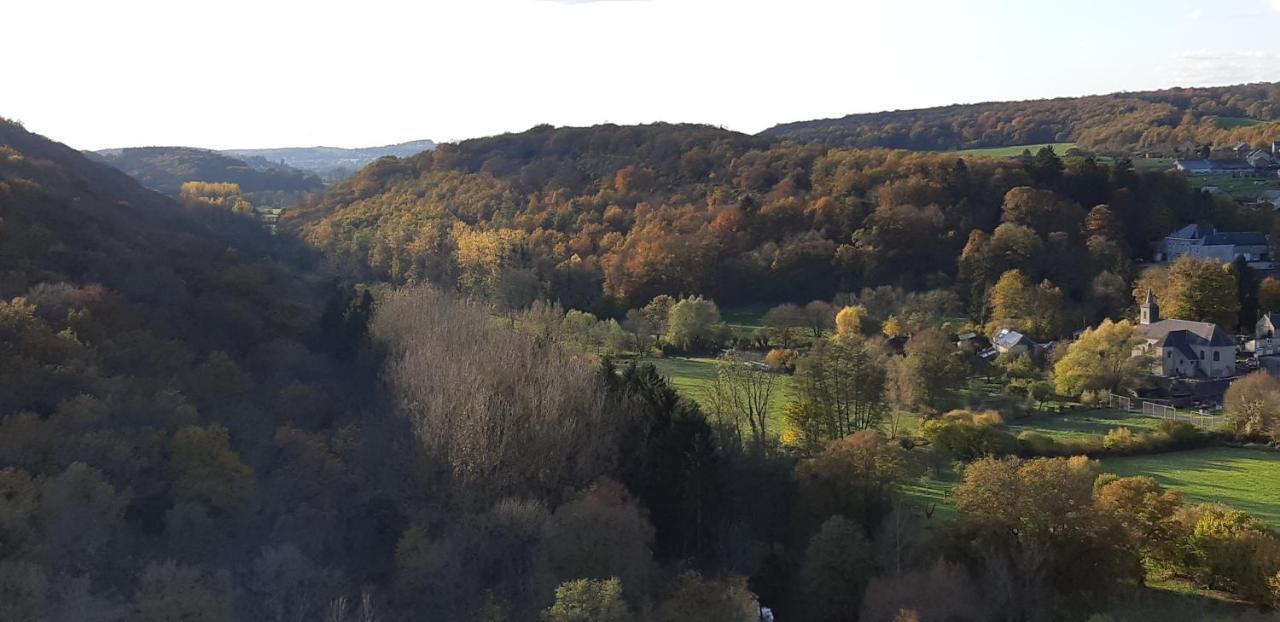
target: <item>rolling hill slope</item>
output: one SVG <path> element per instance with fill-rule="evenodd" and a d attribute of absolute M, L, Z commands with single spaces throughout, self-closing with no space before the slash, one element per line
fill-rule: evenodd
<path fill-rule="evenodd" d="M 1075 142 L 1083 149 L 1108 153 L 1173 152 L 1190 150 L 1201 144 L 1226 145 L 1244 141 L 1260 146 L 1280 137 L 1280 83 L 1261 83 L 1207 88 L 1178 88 L 1154 91 L 1013 102 L 994 102 L 850 115 L 840 118 L 785 123 L 763 131 L 765 136 L 844 147 L 878 147 L 944 151 L 960 149 L 1015 146 L 1042 143 Z"/>
<path fill-rule="evenodd" d="M 186 147 L 142 147 L 98 151 L 92 155 L 99 160 L 126 173 L 147 187 L 171 196 L 177 196 L 183 183 L 190 181 L 237 183 L 245 193 L 298 193 L 315 192 L 324 188 L 321 180 L 314 175 L 283 165 L 255 167 L 242 160 L 213 151 Z"/>

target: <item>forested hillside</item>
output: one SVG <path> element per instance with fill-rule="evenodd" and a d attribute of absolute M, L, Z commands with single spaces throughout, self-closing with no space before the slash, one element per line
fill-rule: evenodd
<path fill-rule="evenodd" d="M 849 150 L 781 142 L 700 126 L 656 125 L 639 127 L 549 128 L 447 145 L 409 159 L 379 161 L 292 215 L 291 225 L 347 275 L 402 283 L 430 281 L 518 309 L 544 296 L 570 307 L 614 313 L 643 304 L 658 294 L 702 294 L 723 302 L 805 301 L 884 284 L 915 290 L 956 285 L 976 298 L 1005 270 L 1018 267 L 1035 283 L 1047 278 L 1065 291 L 1072 304 L 1106 299 L 1130 277 L 1129 257 L 1149 254 L 1150 243 L 1183 223 L 1213 219 L 1229 229 L 1247 217 L 1190 189 L 1181 176 L 1135 172 L 1124 159 L 1111 165 L 1084 158 L 1062 158 L 1048 150 L 1027 158 L 1002 160 L 883 150 Z"/>
<path fill-rule="evenodd" d="M 255 223 L 226 211 L 186 207 L 71 149 L 0 119 L 0 500 L 0 620 L 95 620 L 262 619 L 255 596 L 232 608 L 230 597 L 256 558 L 295 566 L 302 529 L 317 533 L 317 520 L 359 520 L 375 526 L 378 502 L 350 487 L 361 442 L 354 424 L 350 362 L 342 357 L 342 313 L 323 315 L 326 305 L 341 300 L 325 281 L 303 276 L 272 257 L 282 246 Z M 355 539 L 329 555 L 376 564 Z M 345 465 L 336 473 L 301 466 L 311 453 L 316 460 Z M 344 496 L 341 518 L 332 495 Z"/>
<path fill-rule="evenodd" d="M 294 194 L 320 191 L 324 187 L 318 176 L 285 165 L 277 164 L 254 167 L 242 160 L 213 151 L 183 147 L 142 147 L 97 151 L 93 156 L 133 177 L 147 187 L 171 196 L 178 196 L 183 183 L 191 181 L 215 183 L 236 183 L 244 193 L 277 193 Z"/>
<path fill-rule="evenodd" d="M 1223 87 L 1189 88 L 1016 102 L 996 102 L 923 109 L 850 115 L 846 117 L 781 124 L 763 132 L 768 136 L 842 147 L 878 147 L 934 151 L 1075 141 L 1083 149 L 1107 153 L 1131 154 L 1150 152 L 1169 155 L 1192 152 L 1199 145 L 1232 145 L 1244 141 L 1261 147 L 1280 137 L 1280 83 L 1261 83 Z"/>

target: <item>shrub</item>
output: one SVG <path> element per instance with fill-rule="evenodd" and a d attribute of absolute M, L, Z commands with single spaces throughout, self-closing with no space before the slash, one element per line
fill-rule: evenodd
<path fill-rule="evenodd" d="M 1244 512 L 1217 505 L 1202 505 L 1181 508 L 1176 517 L 1188 535 L 1184 544 L 1186 572 L 1209 587 L 1226 590 L 1260 604 L 1269 604 L 1273 597 L 1270 583 L 1280 568 L 1280 541 L 1259 519 Z"/>
<path fill-rule="evenodd" d="M 1206 441 L 1206 436 L 1200 429 L 1189 423 L 1180 421 L 1164 420 L 1157 428 L 1158 433 L 1164 436 L 1172 447 L 1183 448 L 1201 445 Z"/>
<path fill-rule="evenodd" d="M 998 411 L 992 410 L 987 410 L 979 411 L 958 409 L 947 412 L 943 415 L 942 419 L 946 421 L 961 422 L 981 426 L 1002 426 L 1005 422 L 1003 417 Z"/>
<path fill-rule="evenodd" d="M 979 413 L 975 413 L 973 417 L 973 421 L 975 425 L 984 426 L 1001 426 L 1005 424 L 1004 418 L 998 411 L 992 410 L 986 410 Z"/>
<path fill-rule="evenodd" d="M 765 359 L 766 364 L 771 368 L 777 371 L 792 372 L 795 368 L 795 362 L 797 358 L 797 354 L 794 350 L 787 348 L 773 348 L 767 353 Z"/>
<path fill-rule="evenodd" d="M 1013 436 L 991 424 L 977 424 L 972 414 L 965 411 L 953 411 L 941 419 L 926 421 L 921 428 L 921 434 L 934 446 L 960 460 L 971 461 L 981 457 L 1009 455 L 1018 452 L 1018 443 Z"/>
<path fill-rule="evenodd" d="M 1119 427 L 1111 429 L 1103 440 L 1103 448 L 1110 451 L 1126 452 L 1131 450 L 1140 445 L 1141 439 L 1133 434 L 1127 427 Z"/>
<path fill-rule="evenodd" d="M 1022 448 L 1022 453 L 1036 455 L 1052 455 L 1057 454 L 1059 449 L 1057 441 L 1048 435 L 1042 433 L 1031 431 L 1024 431 L 1018 435 L 1017 439 Z"/>
<path fill-rule="evenodd" d="M 579 579 L 563 583 L 555 590 L 555 603 L 543 613 L 542 619 L 548 622 L 626 622 L 634 619 L 622 595 L 622 584 L 616 577 L 605 580 Z"/>

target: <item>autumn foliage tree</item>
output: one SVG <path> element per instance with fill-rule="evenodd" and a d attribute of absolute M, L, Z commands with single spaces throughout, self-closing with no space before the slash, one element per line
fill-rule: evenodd
<path fill-rule="evenodd" d="M 887 371 L 885 354 L 878 344 L 857 335 L 823 340 L 814 345 L 810 352 L 798 361 L 792 384 L 795 397 L 786 407 L 786 416 L 789 424 L 807 446 L 815 447 L 828 440 L 838 439 L 858 431 L 876 428 L 885 416 L 887 407 L 886 397 Z"/>
<path fill-rule="evenodd" d="M 1004 273 L 992 288 L 989 295 L 991 311 L 987 326 L 988 332 L 993 333 L 1003 328 L 1011 328 L 1035 338 L 1046 339 L 1056 336 L 1061 329 L 1063 321 L 1063 292 L 1047 280 L 1035 285 L 1020 270 L 1014 269 Z"/>
<path fill-rule="evenodd" d="M 1215 323 L 1228 329 L 1234 328 L 1238 321 L 1239 301 L 1237 294 L 1237 280 L 1229 264 L 1223 264 L 1211 259 L 1201 260 L 1185 255 L 1166 268 L 1152 268 L 1144 273 L 1133 290 L 1134 298 L 1139 301 L 1144 300 L 1148 290 L 1152 291 L 1160 308 L 1162 317 Z"/>
<path fill-rule="evenodd" d="M 1137 334 L 1133 325 L 1129 321 L 1112 322 L 1109 318 L 1096 327 L 1085 331 L 1079 338 L 1068 346 L 1066 353 L 1055 365 L 1053 375 L 1054 387 L 1061 395 L 1079 395 L 1085 391 L 1104 390 L 1118 392 L 1135 387 L 1141 376 L 1148 371 L 1149 357 L 1135 355 L 1135 349 L 1144 343 Z"/>
<path fill-rule="evenodd" d="M 1228 388 L 1224 398 L 1224 408 L 1228 424 L 1236 433 L 1246 435 L 1266 435 L 1274 438 L 1280 431 L 1280 380 L 1265 371 L 1256 371 L 1234 382 Z"/>

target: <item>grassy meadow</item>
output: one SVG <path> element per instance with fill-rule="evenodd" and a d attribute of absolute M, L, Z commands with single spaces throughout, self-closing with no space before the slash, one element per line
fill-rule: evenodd
<path fill-rule="evenodd" d="M 1180 490 L 1192 501 L 1221 503 L 1251 512 L 1280 530 L 1280 453 L 1233 448 L 1206 449 L 1141 456 L 1107 458 L 1102 461 L 1102 470 L 1124 476 L 1143 475 L 1152 477 L 1163 485 Z M 1015 435 L 1024 431 L 1040 432 L 1062 441 L 1082 440 L 1090 436 L 1102 436 L 1115 427 L 1127 427 L 1136 432 L 1156 429 L 1162 420 L 1137 414 L 1102 409 L 1091 409 L 1056 413 L 1045 412 L 1008 423 L 1007 430 Z M 912 456 L 920 463 L 921 477 L 904 489 L 904 500 L 932 513 L 932 519 L 946 520 L 956 514 L 948 499 L 949 490 L 960 480 L 950 463 L 933 456 L 926 450 L 916 450 Z M 673 358 L 641 359 L 655 365 L 681 393 L 704 404 L 713 373 L 715 360 L 711 358 Z M 780 375 L 772 401 L 771 429 L 780 434 L 786 426 L 782 411 L 790 396 L 790 376 Z M 902 417 L 903 430 L 912 430 L 918 422 L 915 417 Z"/>
<path fill-rule="evenodd" d="M 1189 451 L 1103 459 L 1102 470 L 1124 476 L 1143 475 L 1152 477 L 1164 485 L 1182 491 L 1190 501 L 1221 503 L 1253 513 L 1280 530 L 1280 462 L 1280 453 L 1234 448 L 1213 448 Z M 1127 427 L 1135 433 L 1157 429 L 1162 419 L 1107 409 L 1083 409 L 1060 412 L 1044 411 L 1005 424 L 1011 435 L 1031 430 L 1064 442 L 1081 441 L 1094 436 L 1105 436 L 1112 428 Z M 935 521 L 946 521 L 957 516 L 948 494 L 961 478 L 951 462 L 927 448 L 919 448 L 910 453 L 921 475 L 903 490 L 904 501 L 921 509 Z M 712 357 L 646 357 L 639 361 L 653 364 L 684 395 L 706 406 L 707 392 L 714 376 L 716 360 Z M 1020 399 L 1003 394 L 999 384 L 976 382 L 957 391 L 957 408 L 1010 410 Z M 771 433 L 780 435 L 786 428 L 783 411 L 791 396 L 791 376 L 779 374 L 771 401 Z M 723 318 L 735 333 L 749 336 L 759 327 L 764 308 L 737 308 L 724 311 Z M 910 434 L 919 425 L 918 417 L 903 414 L 897 422 L 903 432 Z"/>
<path fill-rule="evenodd" d="M 968 157 L 985 157 L 1000 158 L 1015 157 L 1027 150 L 1034 154 L 1043 147 L 1048 146 L 1052 147 L 1059 156 L 1065 155 L 1068 150 L 1077 147 L 1074 142 L 1062 142 L 1060 143 L 1048 143 L 1002 147 L 967 149 L 950 152 L 956 155 Z"/>
<path fill-rule="evenodd" d="M 1268 178 L 1234 177 L 1226 173 L 1225 175 L 1206 175 L 1190 177 L 1190 181 L 1194 188 L 1216 187 L 1227 193 L 1234 198 L 1241 200 L 1255 200 L 1266 190 L 1280 190 L 1280 178 Z"/>
<path fill-rule="evenodd" d="M 1261 121 L 1255 119 L 1243 117 L 1218 117 L 1217 124 L 1221 129 L 1234 129 L 1244 127 L 1249 127 L 1261 123 Z"/>
<path fill-rule="evenodd" d="M 1265 520 L 1274 528 L 1280 529 L 1280 453 L 1262 450 L 1231 448 L 1208 448 L 1198 450 L 1143 456 L 1108 458 L 1102 461 L 1102 470 L 1124 476 L 1142 475 L 1152 477 L 1163 485 L 1180 490 L 1191 501 L 1222 503 L 1251 513 Z"/>
<path fill-rule="evenodd" d="M 663 374 L 682 395 L 696 401 L 705 407 L 707 403 L 707 392 L 714 376 L 716 360 L 712 358 L 700 357 L 687 358 L 681 357 L 670 357 L 666 358 L 642 358 L 640 362 L 651 363 Z M 779 374 L 770 400 L 770 426 L 772 433 L 780 434 L 787 426 L 783 416 L 783 410 L 791 395 L 790 383 L 791 379 L 790 375 Z"/>
<path fill-rule="evenodd" d="M 1083 440 L 1091 436 L 1104 436 L 1112 429 L 1118 427 L 1126 427 L 1135 432 L 1154 430 L 1161 424 L 1161 419 L 1144 416 L 1139 413 L 1129 413 L 1106 409 L 1091 409 L 1058 413 L 1043 413 L 1010 422 L 1005 426 L 1010 433 L 1016 435 L 1025 431 L 1032 431 L 1045 434 L 1059 441 L 1074 441 Z"/>

